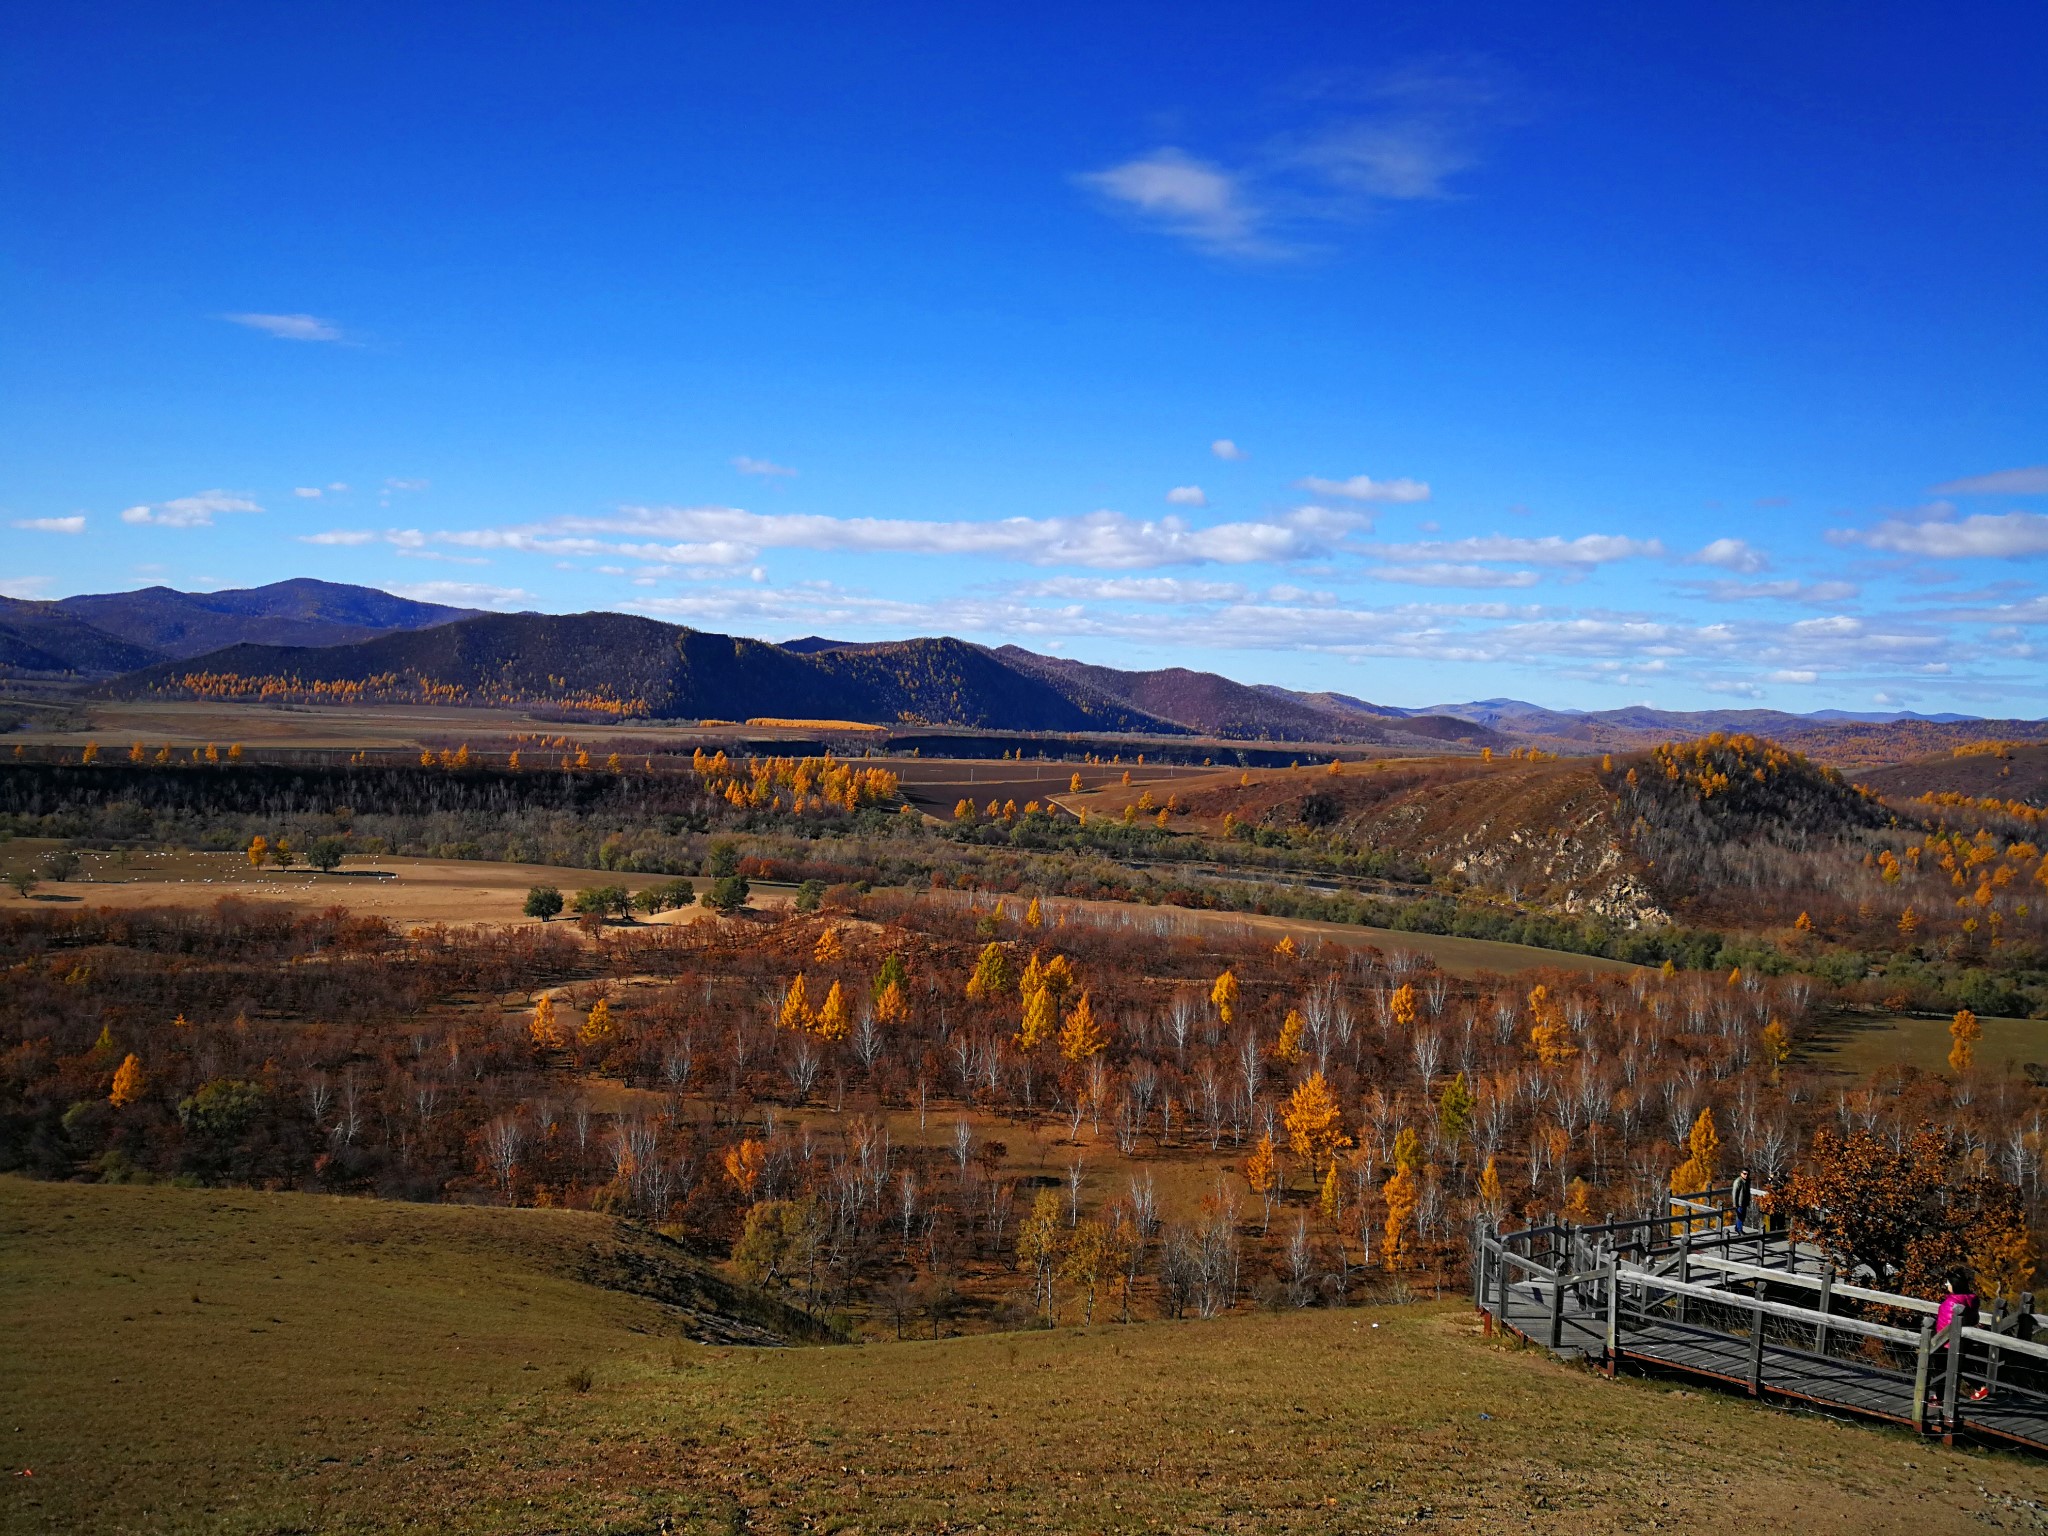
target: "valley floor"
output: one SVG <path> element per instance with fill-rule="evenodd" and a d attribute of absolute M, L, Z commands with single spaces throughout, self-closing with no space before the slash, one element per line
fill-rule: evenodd
<path fill-rule="evenodd" d="M 868 1345 L 770 1349 L 691 1342 L 673 1309 L 590 1282 L 593 1256 L 615 1238 L 605 1219 L 573 1212 L 415 1206 L 244 1191 L 38 1184 L 0 1179 L 0 1413 L 8 1475 L 0 1489 L 0 1530 L 101 1532 L 837 1530 L 1503 1531 L 1760 1530 L 1860 1533 L 2039 1528 L 2048 1467 L 1644 1381 L 1615 1382 L 1480 1338 L 1463 1306 L 1363 1308 Z"/>

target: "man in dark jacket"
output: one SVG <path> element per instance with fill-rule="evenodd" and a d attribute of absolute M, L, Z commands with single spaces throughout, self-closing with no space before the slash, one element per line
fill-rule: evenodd
<path fill-rule="evenodd" d="M 1736 1234 L 1743 1236 L 1751 1199 L 1751 1181 L 1749 1172 L 1746 1166 L 1738 1172 L 1731 1189 L 1731 1206 Z"/>

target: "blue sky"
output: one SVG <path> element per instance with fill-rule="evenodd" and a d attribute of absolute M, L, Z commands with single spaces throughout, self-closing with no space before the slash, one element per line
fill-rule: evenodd
<path fill-rule="evenodd" d="M 2033 68 L 2048 42 L 2040 6 L 1370 6 L 929 8 L 576 6 L 114 6 L 14 7 L 0 26 L 0 592 L 41 597 L 142 585 L 235 586 L 305 574 L 486 607 L 619 608 L 763 638 L 951 633 L 1130 666 L 1181 664 L 1407 705 L 1504 694 L 1593 709 L 1633 703 L 2048 713 L 2048 104 Z"/>

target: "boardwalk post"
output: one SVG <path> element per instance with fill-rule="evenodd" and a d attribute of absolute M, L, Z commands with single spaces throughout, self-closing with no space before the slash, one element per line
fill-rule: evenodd
<path fill-rule="evenodd" d="M 1943 1403 L 1945 1419 L 1944 1443 L 1952 1445 L 1961 1420 L 1961 1369 L 1964 1347 L 1962 1313 L 1960 1309 L 1954 1314 L 1948 1330 L 1948 1353 L 1946 1361 Z"/>
<path fill-rule="evenodd" d="M 1758 1305 L 1752 1309 L 1752 1330 L 1749 1354 L 1749 1391 L 1752 1396 L 1761 1396 L 1766 1317 L 1762 1306 Z"/>
<path fill-rule="evenodd" d="M 1615 1376 L 1620 1352 L 1619 1335 L 1619 1280 L 1618 1255 L 1610 1251 L 1604 1266 L 1604 1277 L 1606 1288 L 1606 1326 L 1605 1347 L 1607 1376 L 1611 1379 Z"/>
<path fill-rule="evenodd" d="M 1496 1273 L 1498 1288 L 1498 1316 L 1503 1329 L 1509 1329 L 1509 1307 L 1512 1273 L 1511 1255 L 1505 1238 L 1502 1238 L 1496 1258 Z"/>
<path fill-rule="evenodd" d="M 1920 1324 L 1916 1355 L 1911 1421 L 1916 1432 L 1925 1433 L 1926 1405 L 1934 1320 L 1924 1317 Z"/>
<path fill-rule="evenodd" d="M 1688 1228 L 1682 1237 L 1678 1257 L 1678 1278 L 1681 1283 L 1691 1283 L 1690 1260 L 1691 1238 L 1688 1219 Z M 1685 1292 L 1678 1292 L 1676 1298 L 1676 1320 L 1682 1325 L 1688 1320 L 1688 1302 Z"/>
<path fill-rule="evenodd" d="M 1553 1287 L 1551 1295 L 1548 1328 L 1548 1347 L 1555 1352 L 1561 1345 L 1566 1271 L 1561 1268 L 1553 1271 Z"/>
<path fill-rule="evenodd" d="M 1825 1355 L 1828 1332 L 1827 1317 L 1829 1311 L 1835 1271 L 1833 1263 L 1829 1260 L 1822 1269 L 1817 1307 L 1821 1319 L 1816 1326 L 1815 1353 Z"/>

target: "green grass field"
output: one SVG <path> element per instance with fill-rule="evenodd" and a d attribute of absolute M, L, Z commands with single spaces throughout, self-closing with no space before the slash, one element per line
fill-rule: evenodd
<path fill-rule="evenodd" d="M 1870 1017 L 1842 1016 L 1823 1028 L 1800 1050 L 1801 1063 L 1860 1077 L 1885 1067 L 1906 1064 L 1930 1073 L 1948 1074 L 1947 1058 L 1953 1042 L 1949 1033 L 1949 1019 L 1888 1015 Z M 1984 1037 L 1976 1045 L 1977 1064 L 1984 1071 L 2003 1071 L 2032 1064 L 2048 1064 L 2048 1021 L 1986 1017 L 1980 1019 Z"/>
<path fill-rule="evenodd" d="M 300 1196 L 0 1181 L 0 1429 L 7 1447 L 0 1529 L 22 1532 L 1138 1531 L 1938 1531 L 2038 1527 L 2048 1464 L 1940 1446 L 1650 1381 L 1613 1382 L 1480 1337 L 1460 1305 L 1386 1307 L 872 1345 L 773 1349 L 691 1343 L 668 1307 L 579 1279 L 614 1239 L 609 1222 L 578 1213 L 405 1206 Z"/>

